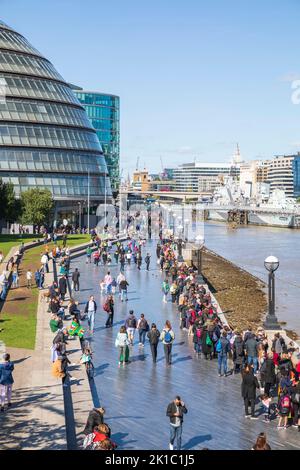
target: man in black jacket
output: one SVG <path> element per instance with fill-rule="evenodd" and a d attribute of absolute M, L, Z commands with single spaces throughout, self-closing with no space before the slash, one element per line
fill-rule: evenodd
<path fill-rule="evenodd" d="M 160 332 L 157 328 L 155 323 L 152 323 L 151 328 L 151 329 L 147 334 L 147 335 L 149 339 L 153 362 L 156 363 L 157 355 L 157 349 L 159 341 L 160 336 Z"/>
<path fill-rule="evenodd" d="M 78 269 L 79 268 L 75 268 L 75 270 L 72 275 L 72 279 L 74 291 L 79 291 L 79 283 L 80 273 Z"/>
<path fill-rule="evenodd" d="M 170 450 L 174 449 L 173 445 L 176 437 L 177 441 L 177 450 L 181 449 L 182 426 L 183 422 L 183 414 L 187 414 L 187 409 L 184 403 L 181 399 L 180 396 L 176 396 L 175 400 L 168 405 L 166 414 L 170 419 L 170 442 L 169 446 Z"/>
<path fill-rule="evenodd" d="M 62 276 L 59 280 L 59 290 L 61 298 L 64 302 L 65 299 L 65 297 L 67 290 L 67 283 L 66 276 Z"/>
<path fill-rule="evenodd" d="M 89 414 L 86 425 L 83 431 L 85 435 L 92 433 L 95 427 L 101 424 L 103 424 L 103 416 L 105 412 L 105 408 L 95 408 L 89 412 Z"/>

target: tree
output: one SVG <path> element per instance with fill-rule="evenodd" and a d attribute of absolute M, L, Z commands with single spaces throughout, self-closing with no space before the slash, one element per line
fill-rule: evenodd
<path fill-rule="evenodd" d="M 23 224 L 31 224 L 36 225 L 39 227 L 42 225 L 48 224 L 50 217 L 50 215 L 54 205 L 51 192 L 46 189 L 33 188 L 35 189 L 29 189 L 21 194 L 21 205 L 22 209 L 21 222 Z"/>
<path fill-rule="evenodd" d="M 20 215 L 20 201 L 16 199 L 14 189 L 13 183 L 4 183 L 0 177 L 0 206 L 1 210 L 0 214 L 0 218 L 7 221 L 11 223 L 16 221 Z"/>
<path fill-rule="evenodd" d="M 298 203 L 300 203 L 300 197 L 298 197 L 296 201 Z"/>

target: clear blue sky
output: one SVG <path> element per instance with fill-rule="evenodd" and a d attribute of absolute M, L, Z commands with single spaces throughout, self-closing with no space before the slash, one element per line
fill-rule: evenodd
<path fill-rule="evenodd" d="M 233 152 L 235 142 L 239 142 L 242 155 L 249 159 L 299 151 L 300 147 L 300 106 L 291 102 L 291 79 L 300 78 L 300 41 L 299 30 L 300 0 L 147 0 L 0 0 L 0 18 L 19 31 L 52 62 L 64 78 L 85 88 L 116 94 L 121 97 L 121 154 L 124 176 L 135 167 L 136 158 L 140 155 L 140 165 L 156 171 L 160 170 L 160 155 L 165 166 L 196 160 L 203 161 L 227 161 Z"/>

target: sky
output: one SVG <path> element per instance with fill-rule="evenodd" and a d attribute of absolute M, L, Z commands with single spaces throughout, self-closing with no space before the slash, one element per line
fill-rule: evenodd
<path fill-rule="evenodd" d="M 123 177 L 134 170 L 138 156 L 140 169 L 146 167 L 152 172 L 161 171 L 161 158 L 164 168 L 194 161 L 211 162 L 229 162 L 238 141 L 243 159 L 269 158 L 274 155 L 300 152 L 300 92 L 300 83 L 299 34 L 300 0 L 153 0 L 149 1 L 125 0 L 0 0 L 0 18 L 23 35 L 50 60 L 65 79 L 86 89 L 119 95 L 121 110 L 121 165 Z"/>

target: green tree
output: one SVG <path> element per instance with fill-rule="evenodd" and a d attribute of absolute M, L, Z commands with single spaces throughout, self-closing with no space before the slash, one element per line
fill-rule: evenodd
<path fill-rule="evenodd" d="M 22 214 L 20 219 L 22 224 L 31 224 L 36 225 L 39 227 L 49 223 L 51 212 L 53 208 L 54 204 L 50 190 L 44 189 L 35 188 L 33 189 L 29 189 L 21 194 L 21 200 Z"/>
<path fill-rule="evenodd" d="M 296 201 L 298 203 L 300 203 L 300 197 L 298 197 Z"/>
<path fill-rule="evenodd" d="M 1 209 L 0 214 L 0 218 L 7 221 L 11 223 L 16 221 L 20 215 L 20 201 L 16 199 L 14 189 L 13 183 L 4 183 L 0 177 L 0 207 Z"/>

